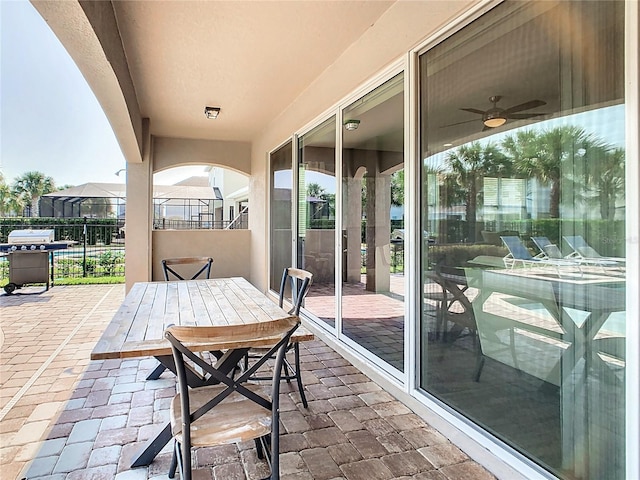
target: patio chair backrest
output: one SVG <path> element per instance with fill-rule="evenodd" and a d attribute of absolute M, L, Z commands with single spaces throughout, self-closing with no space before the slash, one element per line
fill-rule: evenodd
<path fill-rule="evenodd" d="M 516 236 L 502 236 L 500 237 L 507 248 L 513 259 L 518 260 L 533 260 L 534 258 L 531 254 L 527 248 L 522 242 L 520 238 Z"/>
<path fill-rule="evenodd" d="M 585 258 L 601 258 L 602 256 L 586 242 L 582 236 L 578 235 L 579 236 L 565 236 L 563 237 L 569 246 L 577 253 L 581 256 Z"/>
<path fill-rule="evenodd" d="M 163 272 L 165 281 L 173 280 L 184 280 L 187 278 L 194 280 L 198 278 L 204 278 L 209 279 L 210 277 L 213 260 L 211 257 L 203 257 L 181 257 L 165 259 L 162 260 Z"/>
<path fill-rule="evenodd" d="M 535 236 L 536 237 L 531 237 L 531 239 L 541 252 L 551 259 L 563 259 L 562 252 L 561 252 L 557 245 L 553 244 L 547 237 Z"/>
<path fill-rule="evenodd" d="M 294 315 L 299 315 L 299 313 L 313 280 L 313 274 L 308 271 L 291 267 L 289 267 L 284 269 L 279 294 L 279 306 L 283 307 L 288 286 L 289 287 L 292 295 L 292 309 L 287 313 Z"/>

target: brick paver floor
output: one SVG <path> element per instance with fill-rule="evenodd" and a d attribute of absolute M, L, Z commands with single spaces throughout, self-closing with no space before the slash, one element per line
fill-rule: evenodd
<path fill-rule="evenodd" d="M 169 402 L 175 391 L 175 379 L 167 372 L 157 381 L 143 381 L 156 364 L 154 359 L 89 361 L 89 352 L 124 298 L 124 285 L 94 285 L 90 286 L 57 286 L 44 293 L 37 288 L 25 288 L 17 295 L 0 295 L 0 388 L 0 479 L 100 480 L 104 479 L 131 480 L 166 479 L 171 456 L 171 445 L 167 446 L 148 468 L 130 469 L 130 462 L 140 448 L 168 419 Z M 304 409 L 294 386 L 283 383 L 282 399 L 281 476 L 282 480 L 375 480 L 379 479 L 480 480 L 495 478 L 450 442 L 446 438 L 320 340 L 303 344 L 301 360 L 309 407 Z M 257 459 L 253 441 L 244 444 L 200 449 L 195 456 L 195 478 L 207 480 L 259 479 L 267 475 L 268 466 Z"/>

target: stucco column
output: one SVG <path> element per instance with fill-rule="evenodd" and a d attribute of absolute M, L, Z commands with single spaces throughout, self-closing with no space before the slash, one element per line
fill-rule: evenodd
<path fill-rule="evenodd" d="M 344 223 L 346 232 L 346 243 L 342 246 L 346 251 L 346 281 L 352 283 L 357 283 L 361 281 L 361 265 L 362 261 L 361 252 L 361 225 L 362 213 L 361 190 L 361 179 L 356 179 L 350 178 L 346 180 L 348 204 L 343 206 Z"/>
<path fill-rule="evenodd" d="M 126 256 L 125 260 L 126 290 L 129 291 L 135 282 L 144 281 L 150 281 L 152 277 L 152 241 L 153 183 L 153 155 L 151 137 L 149 133 L 149 122 L 146 118 L 143 123 L 143 157 L 141 163 L 127 163 L 126 195 L 127 199 L 125 219 L 126 225 L 125 242 Z"/>
<path fill-rule="evenodd" d="M 390 211 L 391 200 L 390 175 L 366 176 L 367 195 L 367 204 L 366 208 L 367 216 L 366 238 L 367 248 L 367 261 L 366 290 L 377 292 L 388 292 L 390 288 Z"/>

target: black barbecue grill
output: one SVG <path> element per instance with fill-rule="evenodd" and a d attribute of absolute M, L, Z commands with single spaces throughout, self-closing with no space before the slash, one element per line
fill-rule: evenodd
<path fill-rule="evenodd" d="M 47 291 L 53 284 L 53 251 L 68 248 L 68 242 L 54 242 L 54 230 L 41 229 L 37 230 L 15 230 L 9 233 L 7 244 L 0 244 L 0 252 L 7 255 L 9 262 L 9 283 L 4 286 L 5 293 L 10 294 L 25 284 L 40 283 L 45 283 Z"/>

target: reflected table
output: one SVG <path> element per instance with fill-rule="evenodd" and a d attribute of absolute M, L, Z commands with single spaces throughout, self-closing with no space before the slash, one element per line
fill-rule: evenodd
<path fill-rule="evenodd" d="M 625 311 L 626 289 L 626 280 L 617 273 L 596 272 L 555 271 L 539 267 L 535 268 L 503 269 L 474 271 L 469 277 L 474 279 L 472 285 L 480 290 L 473 302 L 475 312 L 490 311 L 487 302 L 495 295 L 525 300 L 542 306 L 562 330 L 560 337 L 565 347 L 556 366 L 560 383 L 561 407 L 562 463 L 569 468 L 575 468 L 575 473 L 588 477 L 590 454 L 595 451 L 591 445 L 590 429 L 592 409 L 597 413 L 590 403 L 590 395 L 601 393 L 588 391 L 597 388 L 616 388 L 622 390 L 623 384 L 613 373 L 609 373 L 603 381 L 595 382 L 590 374 L 597 372 L 610 372 L 602 357 L 599 334 L 603 326 L 613 313 Z M 509 311 L 492 311 L 493 315 L 502 315 L 508 320 Z M 524 325 L 528 318 L 524 315 L 516 320 Z M 609 338 L 617 341 L 620 346 L 624 341 L 624 337 Z"/>

